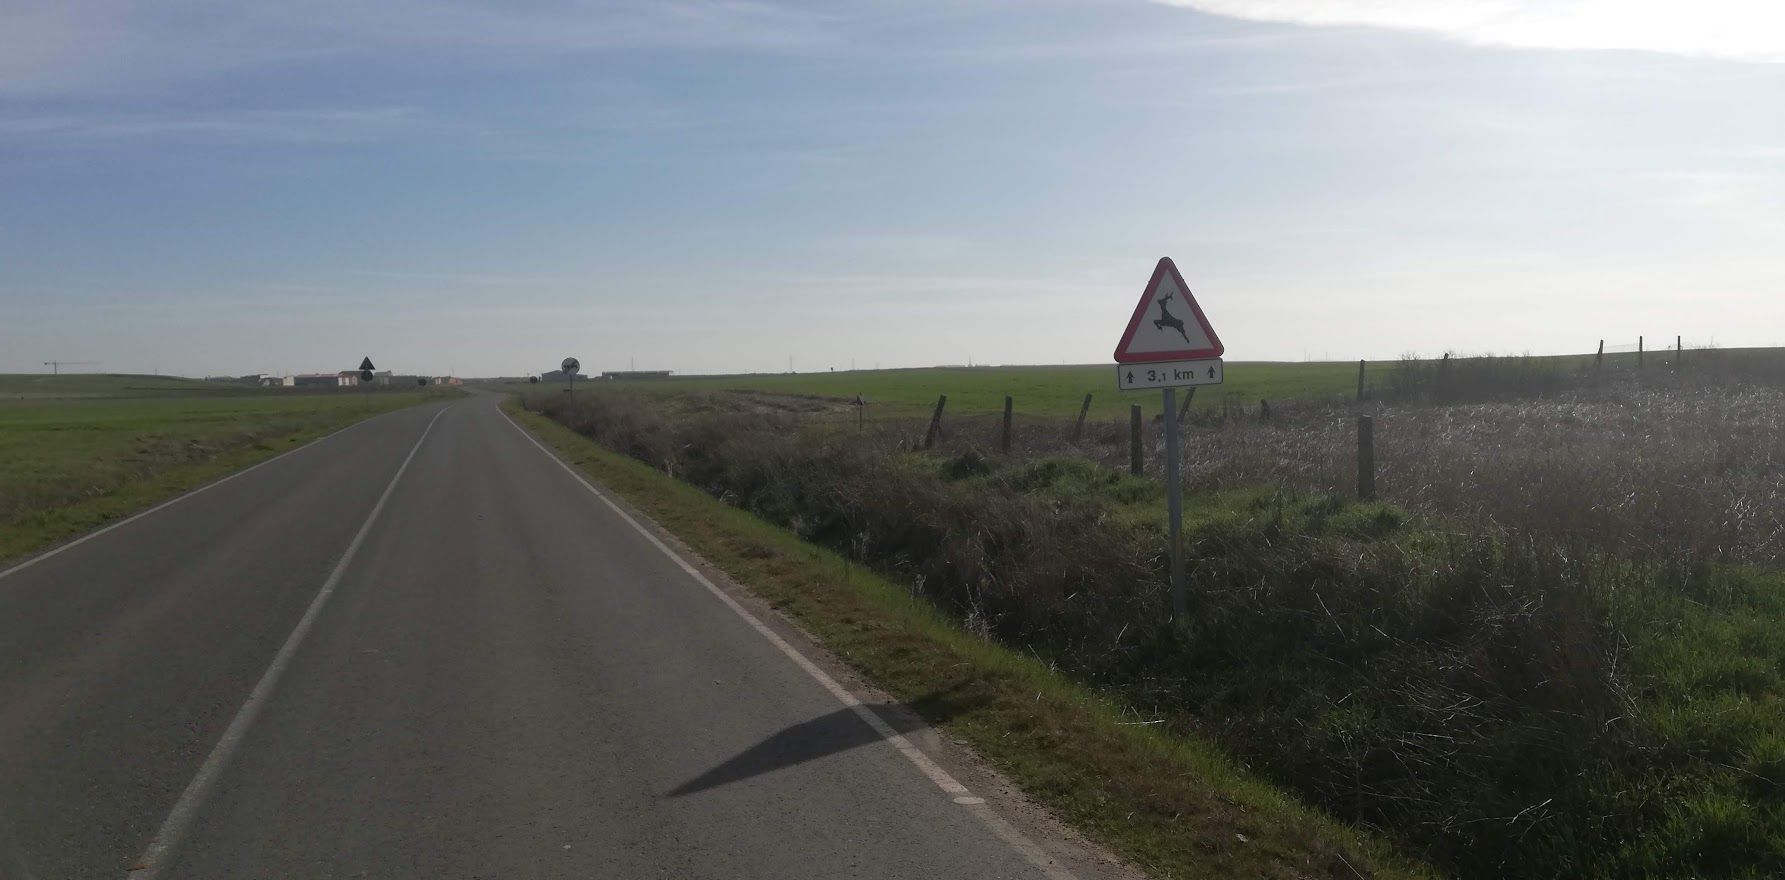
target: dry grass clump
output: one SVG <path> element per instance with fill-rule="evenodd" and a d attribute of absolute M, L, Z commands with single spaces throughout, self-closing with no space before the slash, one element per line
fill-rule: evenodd
<path fill-rule="evenodd" d="M 1603 393 L 1578 393 L 1547 400 L 1443 407 L 1374 406 L 1377 488 L 1382 497 L 1417 511 L 1580 547 L 1640 558 L 1676 555 L 1777 565 L 1785 548 L 1785 395 L 1763 387 L 1684 392 L 1629 388 Z M 1270 484 L 1320 491 L 1349 492 L 1356 483 L 1355 413 L 1342 408 L 1305 412 L 1270 423 L 1250 422 L 1195 434 L 1184 466 L 1188 486 L 1207 489 Z"/>
<path fill-rule="evenodd" d="M 1038 498 L 1011 491 L 991 493 L 937 477 L 896 456 L 892 445 L 804 430 L 797 419 L 723 408 L 723 396 L 699 395 L 680 406 L 674 418 L 644 398 L 622 393 L 537 398 L 529 403 L 574 430 L 661 469 L 797 533 L 898 573 L 926 596 L 986 630 L 1013 639 L 1045 632 L 1068 645 L 1083 638 L 1072 634 L 1098 626 L 1067 603 L 1091 603 L 1116 615 L 1133 597 L 1110 586 L 1141 581 L 1152 569 L 1152 558 L 1131 543 L 1103 541 L 1099 522 L 1106 514 L 1094 497 L 1078 501 Z M 965 458 L 957 475 L 969 476 L 975 466 Z"/>
<path fill-rule="evenodd" d="M 1618 381 L 1538 399 L 1443 406 L 1396 404 L 1277 406 L 1268 420 L 1253 411 L 1237 418 L 1201 417 L 1186 425 L 1182 466 L 1186 488 L 1193 492 L 1271 485 L 1302 491 L 1352 493 L 1356 485 L 1356 417 L 1364 412 L 1374 416 L 1378 495 L 1384 499 L 1452 522 L 1634 557 L 1674 555 L 1775 565 L 1785 556 L 1785 391 L 1757 385 L 1714 386 Z M 1013 457 L 1080 456 L 1119 471 L 1128 466 L 1128 424 L 1108 421 L 1089 423 L 1076 443 L 1070 423 L 1030 420 L 1016 429 Z M 995 417 L 951 421 L 937 447 L 945 453 L 995 453 L 999 427 Z M 1162 428 L 1156 417 L 1145 424 L 1145 471 L 1156 480 L 1162 470 Z M 877 443 L 921 436 L 921 422 L 883 427 Z"/>

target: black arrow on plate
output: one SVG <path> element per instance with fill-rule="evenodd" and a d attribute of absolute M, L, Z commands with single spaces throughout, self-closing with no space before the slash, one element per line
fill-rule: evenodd
<path fill-rule="evenodd" d="M 1211 379 L 1215 377 L 1215 369 L 1211 366 L 1208 370 L 1207 377 Z"/>
<path fill-rule="evenodd" d="M 1134 375 L 1131 370 L 1127 375 L 1127 382 L 1134 382 Z"/>

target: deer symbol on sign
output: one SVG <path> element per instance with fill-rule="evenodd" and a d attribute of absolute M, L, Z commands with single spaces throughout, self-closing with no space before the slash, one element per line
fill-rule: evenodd
<path fill-rule="evenodd" d="M 1168 293 L 1156 301 L 1160 311 L 1160 318 L 1152 322 L 1156 330 L 1170 327 L 1178 331 L 1186 343 L 1190 342 L 1183 322 L 1168 311 L 1166 304 L 1174 294 Z"/>

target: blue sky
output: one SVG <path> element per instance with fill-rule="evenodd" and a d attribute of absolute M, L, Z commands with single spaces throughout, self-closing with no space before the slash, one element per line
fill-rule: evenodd
<path fill-rule="evenodd" d="M 98 361 L 97 369 L 195 374 L 337 370 L 370 353 L 382 368 L 467 375 L 535 373 L 574 353 L 590 368 L 662 368 L 698 372 L 938 364 L 1104 362 L 1157 257 L 1173 256 L 1235 359 L 1392 358 L 1406 352 L 1564 352 L 1646 337 L 1730 346 L 1785 344 L 1785 15 L 1759 4 L 1514 0 L 1242 0 L 896 3 L 283 2 L 0 0 L 0 371 L 36 371 L 47 358 Z"/>

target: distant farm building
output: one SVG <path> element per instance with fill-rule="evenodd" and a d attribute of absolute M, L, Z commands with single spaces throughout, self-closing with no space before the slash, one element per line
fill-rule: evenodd
<path fill-rule="evenodd" d="M 312 374 L 300 374 L 292 376 L 288 384 L 294 387 L 339 387 L 357 384 L 358 378 L 357 373 L 314 373 Z M 348 379 L 350 375 L 352 382 Z"/>
<path fill-rule="evenodd" d="M 542 373 L 538 377 L 540 382 L 564 382 L 568 378 L 563 370 L 559 369 L 550 370 Z M 575 374 L 573 378 L 577 380 L 587 380 L 587 376 L 579 372 Z"/>
<path fill-rule="evenodd" d="M 673 371 L 669 370 L 652 370 L 648 371 L 629 370 L 625 371 L 605 371 L 601 373 L 601 378 L 605 380 L 641 380 L 666 379 L 672 377 Z"/>

